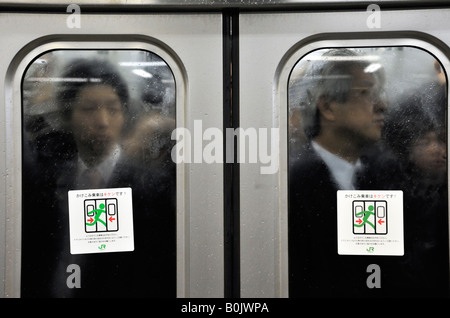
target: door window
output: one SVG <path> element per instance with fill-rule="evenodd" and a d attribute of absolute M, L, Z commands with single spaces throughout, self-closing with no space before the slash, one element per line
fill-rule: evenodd
<path fill-rule="evenodd" d="M 144 297 L 149 296 L 176 297 L 176 244 L 175 167 L 170 155 L 172 146 L 171 134 L 175 126 L 175 80 L 170 68 L 159 56 L 150 52 L 138 50 L 55 50 L 39 56 L 29 66 L 24 76 L 22 85 L 23 129 L 23 223 L 21 296 L 26 297 L 90 297 Z"/>
<path fill-rule="evenodd" d="M 314 51 L 300 59 L 292 71 L 289 83 L 289 280 L 290 295 L 294 297 L 315 295 L 324 296 L 398 295 L 415 296 L 446 295 L 448 288 L 448 215 L 447 188 L 447 87 L 445 74 L 438 60 L 424 50 L 411 47 L 379 47 L 375 48 L 331 48 Z M 364 246 L 363 253 L 347 254 L 339 253 L 341 241 L 341 215 L 338 196 L 339 190 L 356 191 L 359 211 L 349 209 L 351 223 L 343 225 L 353 233 L 351 244 Z M 388 237 L 397 230 L 402 232 L 399 241 L 403 248 L 402 252 L 391 256 L 387 253 L 376 253 L 394 241 Z M 401 191 L 404 203 L 398 207 L 382 204 L 382 198 L 372 196 L 389 193 L 393 195 Z M 377 264 L 383 277 L 382 288 L 367 280 L 370 264 Z M 401 222 L 387 222 L 391 217 L 403 214 Z"/>

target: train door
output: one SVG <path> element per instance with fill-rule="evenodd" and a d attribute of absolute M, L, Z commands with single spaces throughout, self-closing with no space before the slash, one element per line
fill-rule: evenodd
<path fill-rule="evenodd" d="M 0 246 L 1 297 L 224 297 L 383 296 L 448 296 L 449 268 L 447 168 L 447 121 L 449 53 L 448 9 L 392 10 L 352 2 L 353 9 L 320 6 L 320 11 L 304 10 L 314 3 L 292 3 L 299 11 L 283 12 L 279 4 L 292 7 L 284 2 L 227 5 L 206 1 L 200 13 L 163 12 L 118 14 L 119 10 L 106 14 L 98 5 L 82 13 L 77 5 L 41 14 L 29 9 L 0 13 L 2 48 L 0 106 L 2 168 L 0 231 L 5 234 Z M 256 12 L 276 6 L 278 12 Z"/>
<path fill-rule="evenodd" d="M 242 129 L 258 131 L 260 155 L 279 154 L 274 156 L 263 156 L 253 164 L 240 164 L 240 291 L 242 297 L 377 296 L 448 296 L 449 278 L 447 159 L 447 99 L 450 38 L 447 31 L 450 10 L 389 10 L 373 5 L 349 11 L 322 10 L 318 12 L 241 13 L 239 19 L 239 121 Z"/>
<path fill-rule="evenodd" d="M 0 70 L 1 84 L 1 169 L 6 172 L 0 187 L 2 205 L 0 229 L 5 239 L 0 246 L 2 297 L 223 297 L 223 169 L 221 163 L 205 162 L 194 146 L 201 147 L 203 132 L 210 127 L 222 129 L 223 82 L 222 17 L 220 13 L 127 14 L 96 12 L 80 12 L 80 6 L 71 5 L 56 13 L 2 12 L 0 16 L 2 66 Z"/>

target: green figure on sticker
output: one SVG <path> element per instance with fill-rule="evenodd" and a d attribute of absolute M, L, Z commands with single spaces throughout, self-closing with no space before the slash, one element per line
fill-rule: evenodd
<path fill-rule="evenodd" d="M 105 206 L 102 202 L 99 206 L 99 209 L 92 210 L 91 213 L 95 213 L 94 219 L 90 218 L 91 222 L 92 223 L 86 223 L 86 225 L 91 226 L 95 225 L 98 222 L 102 223 L 105 227 L 106 225 L 106 223 L 102 220 L 99 219 L 102 213 L 106 213 L 105 209 L 104 211 Z"/>
<path fill-rule="evenodd" d="M 361 227 L 365 225 L 366 223 L 375 229 L 375 226 L 367 219 L 371 216 L 374 215 L 374 211 L 373 213 L 374 208 L 371 204 L 368 208 L 369 211 L 362 211 L 355 214 L 357 218 L 358 217 L 362 217 L 362 221 L 360 220 L 359 219 L 360 223 L 358 224 L 354 224 L 355 227 Z"/>

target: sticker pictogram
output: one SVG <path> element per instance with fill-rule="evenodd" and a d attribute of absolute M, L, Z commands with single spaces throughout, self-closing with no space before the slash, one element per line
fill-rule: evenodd
<path fill-rule="evenodd" d="M 116 198 L 110 199 L 86 199 L 84 202 L 85 230 L 87 233 L 98 232 L 105 232 L 118 231 L 118 202 Z"/>
<path fill-rule="evenodd" d="M 388 227 L 387 220 L 388 220 L 387 216 L 388 206 L 387 201 L 378 201 L 358 200 L 354 200 L 353 203 L 352 216 L 353 214 L 353 234 L 375 234 L 386 235 Z"/>

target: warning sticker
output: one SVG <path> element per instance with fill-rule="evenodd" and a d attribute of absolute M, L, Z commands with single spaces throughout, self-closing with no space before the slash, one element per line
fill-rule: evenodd
<path fill-rule="evenodd" d="M 378 191 L 372 190 L 368 191 L 356 190 L 340 190 L 337 194 L 338 240 L 338 254 L 343 255 L 404 255 L 403 224 L 403 192 L 399 190 L 393 191 L 388 191 L 382 190 Z"/>
<path fill-rule="evenodd" d="M 113 189 L 73 190 L 68 192 L 69 205 L 70 248 L 72 254 L 130 251 L 134 250 L 133 221 L 132 192 L 131 188 L 115 188 Z"/>

